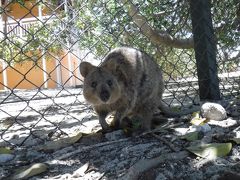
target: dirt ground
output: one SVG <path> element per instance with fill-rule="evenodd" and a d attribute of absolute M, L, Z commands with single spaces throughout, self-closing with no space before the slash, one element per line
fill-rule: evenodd
<path fill-rule="evenodd" d="M 181 137 L 190 129 L 191 115 L 181 117 L 176 119 L 162 117 L 163 121 L 155 125 L 155 131 L 132 135 L 124 130 L 119 130 L 106 133 L 102 133 L 96 116 L 89 105 L 83 104 L 83 100 L 77 89 L 70 92 L 64 90 L 61 95 L 57 92 L 51 92 L 55 100 L 43 99 L 44 95 L 51 96 L 46 92 L 36 94 L 34 103 L 27 103 L 31 105 L 26 107 L 26 102 L 10 103 L 6 105 L 1 105 L 0 132 L 1 134 L 0 147 L 11 147 L 13 158 L 8 161 L 0 162 L 0 179 L 11 179 L 16 169 L 36 163 L 43 163 L 47 165 L 47 169 L 43 172 L 26 179 L 76 179 L 87 180 L 104 179 L 108 180 L 117 179 L 139 179 L 143 180 L 186 179 L 240 179 L 240 145 L 232 140 L 234 138 L 240 138 L 240 115 L 235 113 L 240 109 L 240 101 L 232 101 L 228 113 L 228 117 L 222 121 L 213 121 L 207 122 L 210 128 L 207 132 L 203 132 L 197 140 L 189 141 Z M 214 143 L 232 143 L 231 151 L 224 156 L 215 158 L 201 157 L 187 150 L 187 147 L 199 144 L 211 144 Z M 82 132 L 82 136 L 75 142 L 52 150 L 41 148 L 45 143 L 65 138 L 77 132 Z M 16 92 L 12 99 L 16 99 L 20 92 Z M 35 92 L 27 92 L 31 98 Z M 11 119 L 7 114 L 16 114 Z M 79 112 L 79 107 L 83 108 Z M 11 101 L 11 97 L 7 99 Z M 40 116 L 44 113 L 44 117 Z"/>

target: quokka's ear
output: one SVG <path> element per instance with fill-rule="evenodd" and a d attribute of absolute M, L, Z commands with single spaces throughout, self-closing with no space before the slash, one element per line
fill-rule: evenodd
<path fill-rule="evenodd" d="M 95 68 L 97 67 L 88 62 L 81 62 L 80 65 L 80 71 L 81 75 L 85 78 L 88 74 L 89 72 Z"/>

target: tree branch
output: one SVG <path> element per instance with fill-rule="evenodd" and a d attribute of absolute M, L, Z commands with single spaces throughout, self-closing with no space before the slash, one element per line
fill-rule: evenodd
<path fill-rule="evenodd" d="M 166 32 L 161 32 L 154 29 L 147 23 L 147 19 L 143 16 L 140 13 L 136 6 L 128 1 L 129 0 L 121 0 L 121 1 L 127 9 L 129 16 L 131 16 L 133 21 L 138 27 L 143 34 L 147 37 L 148 37 L 150 41 L 156 45 L 165 45 L 177 48 L 184 49 L 188 49 L 193 48 L 194 43 L 192 38 L 181 39 L 172 37 L 171 35 Z"/>
<path fill-rule="evenodd" d="M 127 174 L 126 174 L 121 178 L 119 179 L 124 180 L 137 180 L 140 175 L 146 171 L 153 168 L 166 161 L 176 161 L 181 160 L 186 158 L 189 154 L 187 151 L 181 151 L 179 152 L 170 153 L 166 154 L 163 154 L 157 157 L 150 159 L 142 159 L 140 160 L 135 164 L 128 170 Z"/>
<path fill-rule="evenodd" d="M 222 61 L 225 62 L 236 61 L 237 62 L 240 57 L 240 52 L 238 52 L 234 57 L 228 58 L 228 57 L 224 60 Z"/>

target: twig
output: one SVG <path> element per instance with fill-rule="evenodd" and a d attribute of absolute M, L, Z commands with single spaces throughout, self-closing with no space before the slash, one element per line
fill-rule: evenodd
<path fill-rule="evenodd" d="M 153 133 L 151 133 L 151 135 L 161 141 L 169 147 L 172 151 L 177 152 L 177 150 L 172 143 L 171 143 L 165 139 L 161 137 L 160 136 Z"/>
<path fill-rule="evenodd" d="M 127 141 L 131 139 L 131 137 L 127 138 L 126 138 L 113 141 L 109 141 L 88 146 L 83 147 L 79 147 L 81 148 L 76 150 L 72 152 L 70 152 L 68 153 L 55 158 L 55 160 L 60 160 L 68 158 L 82 152 L 87 151 L 91 149 L 104 146 L 117 143 Z M 166 126 L 152 130 L 152 131 L 145 132 L 135 137 L 135 138 L 139 138 L 152 133 L 158 132 L 165 129 L 169 129 L 172 128 L 177 127 L 183 124 L 184 123 L 178 123 L 176 124 L 171 125 L 167 126 Z M 45 163 L 49 163 L 52 161 L 48 161 Z"/>
<path fill-rule="evenodd" d="M 188 152 L 186 151 L 181 151 L 176 153 L 174 153 L 162 154 L 161 156 L 150 159 L 143 159 L 139 161 L 135 164 L 129 169 L 127 174 L 120 178 L 120 180 L 137 180 L 140 175 L 144 172 L 150 169 L 155 167 L 161 163 L 165 162 L 166 161 L 181 160 L 187 157 L 188 156 Z"/>
<path fill-rule="evenodd" d="M 184 124 L 184 122 L 179 122 L 181 123 L 171 124 L 169 126 L 169 123 L 167 123 L 160 127 L 152 130 L 150 131 L 144 132 L 141 134 L 135 137 L 140 137 L 153 133 L 160 132 L 160 131 L 173 128 L 178 127 Z"/>
<path fill-rule="evenodd" d="M 109 141 L 105 142 L 92 145 L 83 147 L 78 147 L 80 148 L 72 152 L 62 155 L 58 157 L 54 158 L 54 160 L 62 160 L 70 157 L 82 152 L 87 151 L 91 149 L 99 147 L 108 145 L 117 143 L 127 141 L 131 139 L 129 138 L 123 138 L 125 139 L 121 139 L 113 141 Z M 48 163 L 49 163 L 49 161 L 45 162 Z"/>
<path fill-rule="evenodd" d="M 101 176 L 96 180 L 102 180 L 104 178 L 105 174 L 105 172 L 101 174 Z"/>
<path fill-rule="evenodd" d="M 178 127 L 185 124 L 184 122 L 181 122 L 177 123 L 168 125 L 170 126 L 165 126 L 164 129 L 169 129 L 173 128 Z"/>

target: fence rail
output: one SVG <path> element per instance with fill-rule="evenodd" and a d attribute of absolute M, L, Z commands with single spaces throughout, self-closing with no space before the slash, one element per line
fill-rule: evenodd
<path fill-rule="evenodd" d="M 14 36 L 18 36 L 20 38 L 26 37 L 28 30 L 33 26 L 39 25 L 40 22 L 44 24 L 48 24 L 51 23 L 52 19 L 51 20 L 50 16 L 42 16 L 41 21 L 40 21 L 39 17 L 24 18 L 20 19 L 13 19 L 7 20 L 6 24 L 7 26 L 7 33 L 9 37 Z M 46 20 L 48 21 L 45 21 Z"/>

